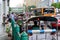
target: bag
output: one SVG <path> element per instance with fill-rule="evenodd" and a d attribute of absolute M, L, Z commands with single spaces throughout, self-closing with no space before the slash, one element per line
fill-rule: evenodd
<path fill-rule="evenodd" d="M 10 29 L 8 28 L 6 28 L 6 32 L 9 33 L 10 31 Z"/>
<path fill-rule="evenodd" d="M 10 28 L 12 27 L 8 27 L 7 26 L 6 31 L 8 34 L 10 32 Z"/>

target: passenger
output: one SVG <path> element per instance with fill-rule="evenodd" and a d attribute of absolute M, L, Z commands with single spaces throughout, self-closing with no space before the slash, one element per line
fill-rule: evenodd
<path fill-rule="evenodd" d="M 39 28 L 38 24 L 37 26 L 37 21 L 34 21 L 34 25 L 32 27 L 33 30 L 38 30 Z"/>
<path fill-rule="evenodd" d="M 41 29 L 44 30 L 44 21 L 40 21 Z"/>
<path fill-rule="evenodd" d="M 43 28 L 46 29 L 47 29 L 47 25 L 45 23 Z"/>
<path fill-rule="evenodd" d="M 46 29 L 47 26 L 45 22 L 43 21 L 40 22 L 41 28 L 42 30 Z"/>

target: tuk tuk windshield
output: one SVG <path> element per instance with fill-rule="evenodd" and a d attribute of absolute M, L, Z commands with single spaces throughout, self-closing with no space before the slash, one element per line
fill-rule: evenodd
<path fill-rule="evenodd" d="M 32 17 L 34 18 L 30 18 L 27 22 L 28 22 L 28 26 L 27 24 L 29 30 L 33 30 L 46 29 L 52 29 L 51 22 L 57 22 L 57 19 L 52 17 Z"/>
<path fill-rule="evenodd" d="M 35 20 L 37 21 L 29 21 L 28 24 L 29 25 L 27 25 L 29 30 L 35 30 L 44 29 L 48 29 L 52 28 L 51 23 L 50 21 L 39 21 Z"/>

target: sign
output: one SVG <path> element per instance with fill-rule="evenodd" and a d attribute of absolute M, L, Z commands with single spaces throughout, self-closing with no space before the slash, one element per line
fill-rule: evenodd
<path fill-rule="evenodd" d="M 18 13 L 23 12 L 24 9 L 22 8 L 15 7 L 17 8 L 12 8 L 12 12 L 17 12 Z"/>

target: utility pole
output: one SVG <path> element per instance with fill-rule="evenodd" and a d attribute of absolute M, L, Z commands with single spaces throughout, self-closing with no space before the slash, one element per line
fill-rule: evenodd
<path fill-rule="evenodd" d="M 49 7 L 50 5 L 49 4 L 49 0 L 47 0 L 48 4 Z"/>
<path fill-rule="evenodd" d="M 8 8 L 8 13 L 10 13 L 9 8 L 10 10 L 9 5 L 10 0 L 7 0 L 8 5 L 7 3 L 7 5 L 9 9 Z"/>
<path fill-rule="evenodd" d="M 59 1 L 60 0 L 57 0 L 57 5 Z M 57 7 L 56 11 L 57 9 L 57 13 L 58 13 L 58 9 L 59 10 Z M 58 7 L 58 5 L 56 6 Z"/>

